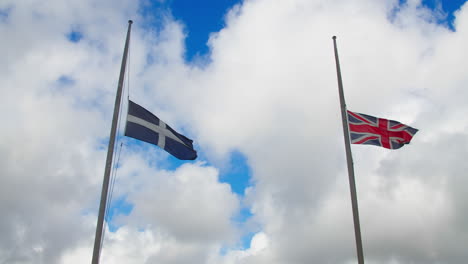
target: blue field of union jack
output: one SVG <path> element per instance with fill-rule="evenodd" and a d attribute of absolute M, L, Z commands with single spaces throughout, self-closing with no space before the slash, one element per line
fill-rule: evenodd
<path fill-rule="evenodd" d="M 400 149 L 404 144 L 409 144 L 412 138 L 419 130 L 396 121 L 379 118 L 363 114 L 347 111 L 349 128 L 351 141 L 352 144 L 366 144 L 380 146 L 389 149 Z"/>

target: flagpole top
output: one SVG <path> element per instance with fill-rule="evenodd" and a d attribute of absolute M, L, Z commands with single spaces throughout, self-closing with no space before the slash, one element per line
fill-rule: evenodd
<path fill-rule="evenodd" d="M 336 40 L 337 37 L 335 36 L 333 36 L 332 39 Z"/>
<path fill-rule="evenodd" d="M 129 20 L 128 23 L 131 24 L 134 22 L 131 20 Z"/>

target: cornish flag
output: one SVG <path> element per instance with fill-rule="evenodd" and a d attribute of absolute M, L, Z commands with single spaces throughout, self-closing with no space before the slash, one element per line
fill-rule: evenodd
<path fill-rule="evenodd" d="M 193 149 L 192 140 L 178 133 L 149 111 L 137 104 L 129 100 L 128 114 L 125 132 L 125 136 L 131 137 L 146 142 L 157 145 L 180 160 L 193 160 L 197 158 L 197 152 Z"/>
<path fill-rule="evenodd" d="M 348 115 L 348 121 L 350 133 L 351 143 L 356 144 L 366 144 L 384 147 L 390 149 L 400 149 L 404 144 L 409 144 L 413 136 L 417 133 L 418 129 L 416 129 L 396 121 L 379 118 L 363 114 L 347 111 Z"/>

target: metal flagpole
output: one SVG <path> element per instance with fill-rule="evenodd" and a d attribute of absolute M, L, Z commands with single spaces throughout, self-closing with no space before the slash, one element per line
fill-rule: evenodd
<path fill-rule="evenodd" d="M 101 198 L 97 223 L 96 230 L 92 260 L 92 264 L 98 264 L 99 262 L 104 219 L 107 200 L 113 154 L 114 150 L 115 140 L 117 129 L 118 118 L 120 110 L 121 99 L 126 65 L 128 51 L 128 47 L 130 39 L 131 26 L 134 21 L 130 20 L 128 22 L 128 28 L 124 50 L 122 61 L 120 74 L 117 91 L 112 122 L 109 142 L 104 176 L 101 195 Z"/>
<path fill-rule="evenodd" d="M 344 95 L 339 61 L 336 40 L 336 36 L 333 36 L 335 58 L 337 74 L 340 101 L 342 120 L 346 152 L 350 189 L 352 206 L 354 225 L 356 245 L 357 250 L 358 264 L 364 264 L 364 261 L 360 226 L 357 197 L 353 163 L 352 158 L 350 142 L 349 133 L 348 121 L 347 116 L 347 112 Z"/>

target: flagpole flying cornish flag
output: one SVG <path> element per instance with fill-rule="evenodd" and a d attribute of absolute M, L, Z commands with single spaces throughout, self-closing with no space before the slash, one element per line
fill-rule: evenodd
<path fill-rule="evenodd" d="M 400 149 L 404 144 L 409 144 L 413 136 L 417 133 L 418 129 L 416 129 L 396 121 L 379 118 L 363 114 L 347 111 L 349 128 L 351 141 L 352 144 L 366 144 L 384 147 L 390 149 Z"/>
<path fill-rule="evenodd" d="M 145 142 L 157 145 L 180 160 L 193 160 L 197 158 L 197 152 L 193 149 L 192 140 L 178 133 L 149 111 L 137 104 L 129 100 L 128 113 L 125 132 L 125 136 L 131 137 Z"/>

